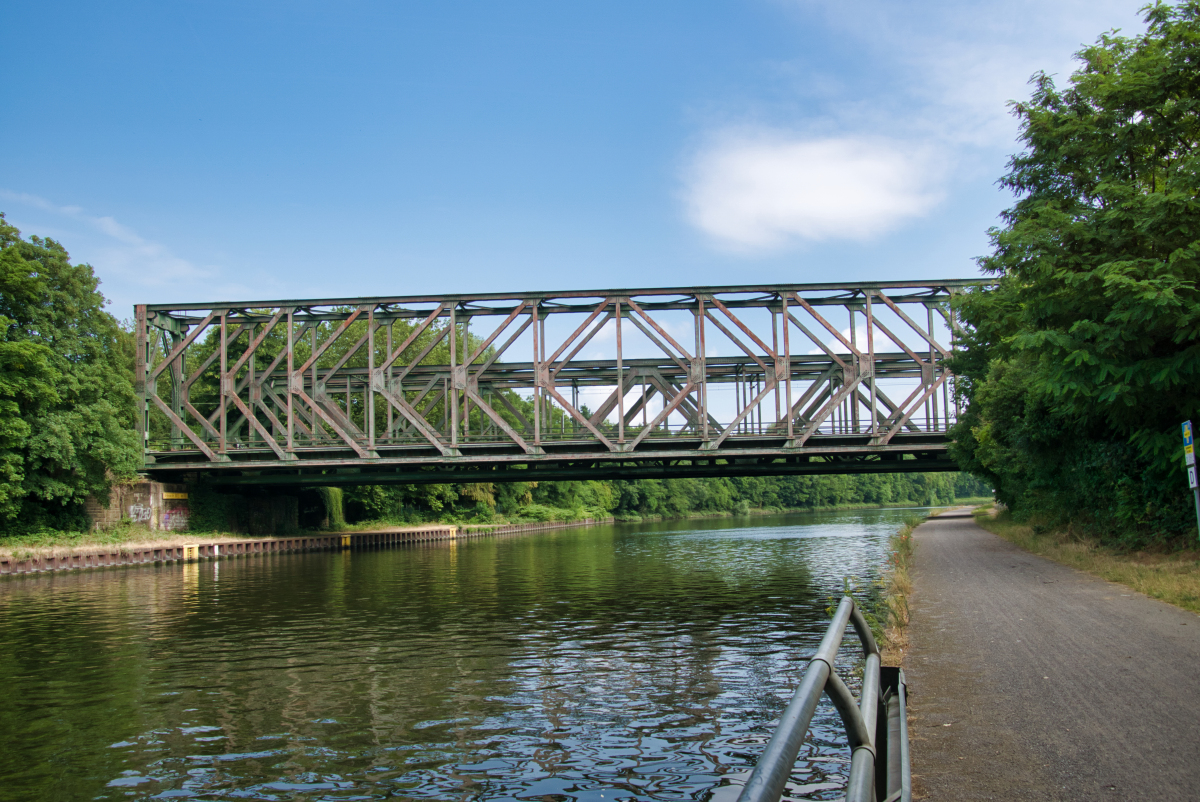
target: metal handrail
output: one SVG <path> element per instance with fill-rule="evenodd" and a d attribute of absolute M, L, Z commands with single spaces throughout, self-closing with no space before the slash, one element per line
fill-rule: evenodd
<path fill-rule="evenodd" d="M 827 630 L 777 728 L 738 798 L 738 802 L 777 802 L 782 796 L 822 694 L 827 693 L 841 716 L 852 752 L 846 802 L 909 802 L 911 798 L 911 778 L 908 749 L 905 682 L 903 672 L 898 669 L 881 668 L 879 651 L 869 626 L 852 598 L 846 595 L 841 601 Z M 834 670 L 834 663 L 848 624 L 852 624 L 861 643 L 866 657 L 860 701 L 856 702 L 849 689 Z M 879 717 L 881 706 L 885 715 Z"/>

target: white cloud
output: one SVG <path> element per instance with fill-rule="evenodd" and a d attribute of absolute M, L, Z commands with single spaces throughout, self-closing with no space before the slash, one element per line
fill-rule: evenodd
<path fill-rule="evenodd" d="M 941 197 L 938 183 L 941 176 L 930 149 L 882 139 L 861 137 L 806 138 L 775 131 L 738 131 L 721 133 L 694 158 L 684 191 L 689 220 L 721 245 L 741 251 L 773 250 L 797 240 L 868 239 L 888 232 L 909 219 L 925 214 Z"/>
<path fill-rule="evenodd" d="M 1017 127 L 1006 102 L 1029 97 L 1029 76 L 1040 70 L 1053 73 L 1062 85 L 1076 66 L 1071 55 L 1114 26 L 1131 36 L 1143 30 L 1137 3 L 1120 0 L 945 0 L 900 4 L 886 0 L 778 0 L 780 6 L 797 17 L 797 31 L 823 30 L 824 36 L 861 49 L 871 70 L 858 79 L 803 50 L 798 33 L 796 60 L 774 63 L 778 90 L 768 104 L 739 96 L 740 107 L 711 111 L 699 138 L 705 143 L 684 169 L 682 198 L 688 220 L 717 246 L 751 255 L 811 241 L 834 239 L 864 240 L 879 236 L 931 212 L 956 184 L 995 181 L 1005 156 L 1017 149 Z"/>

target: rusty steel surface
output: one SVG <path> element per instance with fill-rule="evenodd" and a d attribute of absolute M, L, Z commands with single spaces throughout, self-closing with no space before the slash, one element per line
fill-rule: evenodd
<path fill-rule="evenodd" d="M 944 361 L 953 351 L 958 325 L 949 302 L 953 295 L 986 284 L 982 279 L 265 301 L 136 306 L 137 383 L 146 472 L 163 481 L 199 474 L 223 484 L 426 482 L 955 470 L 946 453 L 946 430 L 956 419 L 953 378 Z"/>

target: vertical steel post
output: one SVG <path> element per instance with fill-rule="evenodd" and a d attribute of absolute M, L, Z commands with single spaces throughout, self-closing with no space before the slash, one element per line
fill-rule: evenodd
<path fill-rule="evenodd" d="M 790 330 L 788 314 L 788 298 L 785 292 L 782 297 L 782 316 L 784 363 L 786 387 L 787 436 L 789 440 L 793 438 L 793 422 L 792 403 L 793 405 L 790 359 Z"/>
<path fill-rule="evenodd" d="M 532 346 L 533 350 L 534 378 L 535 383 L 533 397 L 534 409 L 534 445 L 540 445 L 541 437 L 540 401 L 542 381 L 542 362 L 540 358 L 541 330 L 538 312 L 538 304 L 534 303 L 531 308 L 533 336 Z"/>
<path fill-rule="evenodd" d="M 394 319 L 388 319 L 386 335 L 386 352 L 389 360 L 392 352 L 393 335 Z M 392 435 L 394 419 L 393 405 L 389 402 L 386 406 L 387 416 L 387 425 L 386 432 L 387 438 L 390 442 Z M 390 363 L 386 371 L 386 387 L 389 392 L 393 391 L 392 384 L 392 367 Z"/>
<path fill-rule="evenodd" d="M 145 304 L 135 305 L 136 330 L 135 381 L 135 392 L 138 404 L 137 429 L 142 457 L 141 464 L 145 466 L 149 448 L 149 416 L 147 390 L 147 381 L 149 367 L 147 357 L 147 309 Z"/>
<path fill-rule="evenodd" d="M 934 414 L 936 418 L 936 393 L 932 393 L 925 401 L 925 409 L 926 431 L 936 431 L 936 421 L 931 421 L 930 417 L 931 403 L 932 398 Z M 926 303 L 928 321 L 927 319 L 928 333 L 930 340 L 934 340 L 934 316 L 933 307 Z M 936 380 L 936 353 L 931 341 L 929 347 L 930 376 L 931 380 Z"/>
<path fill-rule="evenodd" d="M 750 432 L 753 420 L 751 410 L 749 410 L 752 394 L 750 389 L 752 380 L 747 368 L 744 366 L 740 368 L 741 381 L 740 386 L 740 394 L 738 408 L 738 415 L 746 411 L 746 415 L 742 419 L 740 426 L 741 433 L 745 434 Z"/>
<path fill-rule="evenodd" d="M 170 375 L 172 398 L 172 410 L 179 419 L 183 420 L 183 382 L 186 374 L 185 349 L 170 366 Z M 172 450 L 182 448 L 184 444 L 182 429 L 172 421 Z M 186 331 L 185 327 L 182 332 L 172 333 L 172 352 L 181 342 Z"/>
<path fill-rule="evenodd" d="M 944 427 L 947 431 L 951 424 L 951 415 L 949 391 L 949 381 L 943 382 L 942 388 L 944 412 Z"/>
<path fill-rule="evenodd" d="M 315 445 L 318 433 L 321 433 L 322 440 L 324 436 L 324 431 L 321 427 L 320 418 L 316 413 L 316 409 L 310 409 L 310 415 L 312 430 L 312 434 L 311 439 Z M 317 360 L 314 359 L 311 369 L 311 393 L 310 397 L 313 397 L 314 403 L 316 403 L 315 395 L 317 386 L 317 378 L 318 374 L 317 365 Z M 320 324 L 319 322 L 315 322 L 311 329 L 310 344 L 311 349 L 310 354 L 310 358 L 317 353 L 317 330 Z"/>
<path fill-rule="evenodd" d="M 644 430 L 648 424 L 648 406 L 649 400 L 647 396 L 645 377 L 644 372 L 641 375 L 641 395 L 642 417 L 642 429 Z"/>
<path fill-rule="evenodd" d="M 845 386 L 846 383 L 844 377 L 838 377 L 835 373 L 830 380 L 830 403 L 832 404 L 838 389 Z M 837 422 L 840 409 L 840 405 L 835 405 L 831 410 L 829 417 L 830 433 L 835 435 L 838 431 L 838 426 Z"/>
<path fill-rule="evenodd" d="M 753 406 L 748 416 L 747 416 L 751 433 L 757 434 L 761 416 L 761 402 L 754 405 L 754 399 L 757 398 L 761 387 L 761 381 L 756 373 L 752 378 L 750 386 L 747 393 L 747 403 Z"/>
<path fill-rule="evenodd" d="M 855 316 L 855 310 L 852 306 L 848 306 L 850 340 L 852 346 L 857 347 L 857 342 Z M 854 411 L 853 418 L 854 434 L 860 433 L 859 420 L 859 406 L 856 402 L 853 407 Z M 861 360 L 850 353 L 851 363 L 856 365 L 857 371 L 861 372 Z"/>
<path fill-rule="evenodd" d="M 550 397 L 548 392 L 545 388 L 546 380 L 548 380 L 548 371 L 544 370 L 542 389 L 540 396 L 542 409 L 541 414 L 542 425 L 549 434 L 550 426 L 549 407 Z M 546 333 L 545 329 L 546 325 L 547 315 L 542 315 L 539 322 L 540 327 L 539 342 L 539 362 L 545 370 L 546 362 Z"/>
<path fill-rule="evenodd" d="M 288 381 L 287 394 L 287 445 L 286 449 L 289 453 L 294 451 L 294 393 L 292 387 L 294 379 L 294 355 L 295 351 L 294 332 L 294 309 L 289 309 L 287 315 L 287 334 L 286 353 Z"/>
<path fill-rule="evenodd" d="M 458 442 L 458 405 L 458 392 L 455 369 L 456 365 L 457 326 L 456 319 L 456 304 L 450 307 L 449 314 L 449 365 L 450 369 L 449 394 L 446 400 L 450 407 L 449 425 L 451 446 L 456 446 Z"/>
<path fill-rule="evenodd" d="M 756 433 L 762 436 L 763 432 L 762 416 L 763 417 L 762 403 L 760 402 L 756 409 Z M 757 386 L 758 391 L 755 395 L 763 393 L 765 385 L 766 377 L 765 373 L 759 378 Z"/>
<path fill-rule="evenodd" d="M 368 365 L 366 385 L 365 389 L 366 395 L 366 407 L 365 416 L 367 417 L 366 426 L 368 437 L 368 448 L 374 450 L 375 446 L 376 432 L 375 409 L 373 383 L 375 356 L 375 330 L 374 319 L 375 305 L 368 310 L 368 319 L 367 323 L 368 329 Z"/>
<path fill-rule="evenodd" d="M 151 332 L 148 324 L 147 329 L 146 367 L 147 372 L 146 379 L 147 407 L 147 431 L 149 431 L 149 420 L 150 408 L 153 404 L 152 397 L 157 396 L 157 382 L 150 379 L 150 374 L 159 360 L 159 349 L 164 347 L 161 335 L 155 332 Z"/>
<path fill-rule="evenodd" d="M 705 315 L 704 302 L 703 297 L 697 297 L 698 304 L 696 317 L 697 327 L 697 357 L 700 368 L 700 383 L 698 395 L 699 405 L 699 412 L 702 422 L 702 440 L 709 441 L 709 426 L 708 422 L 709 416 L 707 400 L 707 377 Z"/>
<path fill-rule="evenodd" d="M 251 351 L 248 367 L 248 388 L 250 397 L 248 406 L 251 416 L 257 419 L 258 412 L 254 396 L 255 390 L 254 382 L 256 374 L 256 364 L 255 366 L 257 347 Z M 257 443 L 257 428 L 247 420 L 247 436 L 251 444 Z M 253 346 L 255 340 L 258 324 L 253 324 L 249 331 L 249 345 Z"/>
<path fill-rule="evenodd" d="M 871 406 L 869 413 L 871 425 L 870 430 L 872 436 L 878 435 L 876 372 L 874 341 L 874 322 L 872 306 L 873 291 L 866 291 L 866 306 L 865 313 L 867 325 L 867 335 L 870 386 L 870 398 Z"/>
<path fill-rule="evenodd" d="M 733 384 L 735 405 L 734 414 L 735 421 L 740 415 L 743 405 L 743 392 L 741 386 L 741 376 L 742 370 L 741 366 L 735 366 L 733 376 Z M 736 431 L 740 432 L 743 429 L 742 424 L 739 420 Z"/>
<path fill-rule="evenodd" d="M 616 346 L 617 395 L 618 417 L 618 443 L 624 443 L 625 439 L 624 404 L 623 363 L 622 320 L 622 304 L 618 298 L 615 302 Z"/>
<path fill-rule="evenodd" d="M 227 449 L 227 416 L 226 412 L 227 398 L 227 385 L 228 379 L 226 375 L 228 362 L 227 341 L 227 312 L 222 312 L 220 319 L 220 368 L 219 399 L 220 421 L 219 432 L 220 439 L 219 446 L 219 452 L 225 454 Z"/>
<path fill-rule="evenodd" d="M 470 411 L 470 399 L 466 389 L 466 376 L 468 368 L 468 360 L 470 355 L 469 348 L 469 330 L 470 316 L 466 315 L 464 319 L 462 339 L 462 364 L 464 372 L 464 386 L 462 390 L 463 424 L 462 422 L 464 438 L 469 437 L 470 433 L 469 415 Z"/>
<path fill-rule="evenodd" d="M 771 312 L 772 334 L 772 348 L 773 356 L 777 359 L 779 354 L 778 312 L 772 307 Z M 775 421 L 779 420 L 781 409 L 781 393 L 780 384 L 782 377 L 776 375 L 774 388 L 775 414 Z M 786 326 L 786 319 L 783 324 Z M 776 360 L 775 365 L 779 363 Z"/>
<path fill-rule="evenodd" d="M 753 432 L 754 424 L 754 409 L 752 403 L 755 396 L 755 389 L 756 377 L 751 371 L 751 367 L 748 365 L 743 375 L 743 410 L 747 413 L 743 419 L 743 432 L 749 434 Z"/>
<path fill-rule="evenodd" d="M 959 404 L 959 400 L 956 393 L 951 396 L 950 391 L 950 384 L 955 381 L 955 377 L 951 375 L 944 384 L 944 390 L 946 394 L 947 413 L 949 414 L 950 397 L 953 397 L 955 416 L 956 422 L 960 413 Z M 957 291 L 952 289 L 950 290 L 951 302 L 947 304 L 951 323 L 951 329 L 950 346 L 953 351 L 956 346 L 956 328 L 954 324 L 955 316 L 955 310 L 952 302 L 953 298 Z"/>

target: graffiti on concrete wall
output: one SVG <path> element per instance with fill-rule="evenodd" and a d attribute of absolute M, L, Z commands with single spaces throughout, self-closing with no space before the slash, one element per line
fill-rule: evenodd
<path fill-rule="evenodd" d="M 129 507 L 129 517 L 132 521 L 140 523 L 149 523 L 152 519 L 152 508 L 148 505 L 134 504 Z"/>
<path fill-rule="evenodd" d="M 161 528 L 164 530 L 184 530 L 188 528 L 189 520 L 189 509 L 185 506 L 175 506 L 163 511 L 161 518 Z"/>

